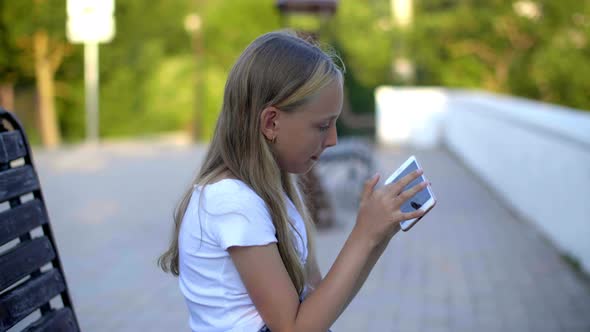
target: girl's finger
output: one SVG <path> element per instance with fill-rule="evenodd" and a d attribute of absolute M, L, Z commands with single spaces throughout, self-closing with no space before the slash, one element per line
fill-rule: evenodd
<path fill-rule="evenodd" d="M 366 199 L 370 196 L 374 189 L 374 188 L 378 182 L 380 176 L 377 172 L 373 177 L 369 179 L 365 182 L 364 189 L 362 194 L 361 199 Z"/>
<path fill-rule="evenodd" d="M 401 200 L 400 204 L 406 201 L 411 198 L 419 192 L 424 189 L 428 186 L 428 182 L 425 182 L 425 181 L 415 185 L 411 188 L 403 192 L 394 198 L 395 199 L 399 199 Z"/>
<path fill-rule="evenodd" d="M 421 175 L 423 174 L 423 170 L 422 169 L 418 169 L 408 174 L 403 177 L 398 181 L 389 185 L 390 190 L 392 191 L 395 196 L 399 195 L 406 186 Z"/>
<path fill-rule="evenodd" d="M 402 221 L 403 220 L 408 220 L 422 217 L 426 212 L 427 211 L 420 210 L 416 210 L 416 211 L 404 213 L 402 213 L 399 215 Z"/>

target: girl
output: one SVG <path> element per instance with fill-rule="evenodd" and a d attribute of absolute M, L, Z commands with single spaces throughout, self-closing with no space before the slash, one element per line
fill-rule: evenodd
<path fill-rule="evenodd" d="M 419 175 L 420 170 L 395 183 L 374 191 L 379 178 L 378 174 L 366 182 L 355 225 L 329 272 L 322 279 L 313 250 L 314 226 L 298 185 L 296 175 L 308 172 L 325 149 L 338 143 L 335 123 L 341 111 L 343 99 L 343 74 L 331 56 L 313 44 L 288 32 L 271 32 L 258 37 L 243 52 L 231 70 L 225 88 L 223 104 L 212 141 L 200 172 L 176 208 L 174 234 L 170 247 L 158 260 L 162 269 L 179 277 L 179 285 L 188 305 L 191 330 L 201 332 L 234 331 L 327 331 L 356 294 L 392 237 L 399 229 L 399 221 L 421 217 L 423 212 L 402 213 L 399 208 L 403 202 L 425 187 L 428 183 L 421 183 L 406 191 L 401 190 Z"/>

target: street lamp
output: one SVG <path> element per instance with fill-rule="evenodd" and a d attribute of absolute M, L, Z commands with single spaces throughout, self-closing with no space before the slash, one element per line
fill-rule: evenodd
<path fill-rule="evenodd" d="M 528 0 L 520 0 L 512 4 L 513 8 L 516 13 L 521 17 L 525 17 L 532 20 L 538 20 L 541 16 L 541 8 L 536 2 Z"/>
<path fill-rule="evenodd" d="M 86 138 L 88 142 L 97 143 L 99 138 L 99 53 L 98 44 L 110 42 L 113 38 L 115 34 L 115 22 L 114 18 L 115 4 L 115 0 L 67 0 L 67 12 L 68 16 L 67 27 L 67 36 L 69 41 L 73 43 L 84 43 L 84 65 L 86 112 Z"/>
<path fill-rule="evenodd" d="M 203 60 L 202 58 L 203 54 L 202 50 L 203 48 L 202 35 L 201 37 L 202 20 L 199 14 L 195 13 L 191 13 L 184 18 L 184 29 L 190 34 L 196 65 L 194 73 L 194 98 L 193 105 L 194 117 L 192 129 L 192 136 L 194 140 L 199 141 L 202 137 L 202 131 L 203 127 L 202 123 L 204 118 L 203 114 L 204 112 L 203 101 L 204 97 L 203 88 L 203 65 L 202 67 Z"/>
<path fill-rule="evenodd" d="M 185 30 L 190 33 L 193 34 L 200 30 L 201 26 L 201 20 L 200 15 L 199 15 L 195 13 L 191 13 L 185 17 L 184 24 Z"/>
<path fill-rule="evenodd" d="M 414 65 L 407 55 L 406 36 L 413 20 L 413 0 L 391 0 L 391 9 L 393 25 L 395 27 L 401 32 L 400 40 L 398 42 L 398 52 L 394 54 L 394 58 L 392 64 L 392 69 L 394 76 L 400 77 L 405 83 L 409 83 L 413 81 L 415 70 Z"/>

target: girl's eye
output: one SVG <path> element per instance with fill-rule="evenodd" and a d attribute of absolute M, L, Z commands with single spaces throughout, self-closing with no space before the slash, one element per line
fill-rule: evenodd
<path fill-rule="evenodd" d="M 325 132 L 330 128 L 330 124 L 325 124 L 327 125 L 321 125 L 319 128 L 320 132 Z"/>

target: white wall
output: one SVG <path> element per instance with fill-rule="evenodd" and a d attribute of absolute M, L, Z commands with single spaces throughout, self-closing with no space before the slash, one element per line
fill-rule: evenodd
<path fill-rule="evenodd" d="M 396 88 L 384 86 L 376 89 L 375 95 L 376 101 L 376 128 L 377 142 L 382 145 L 410 144 L 419 148 L 433 148 L 440 142 L 442 133 L 441 126 L 448 97 L 444 89 L 432 88 Z"/>
<path fill-rule="evenodd" d="M 387 92 L 388 98 L 381 96 L 377 98 L 377 113 L 396 113 L 398 99 L 406 112 L 414 111 L 413 103 L 420 109 L 431 103 L 435 105 L 435 109 L 428 111 L 420 110 L 420 114 L 427 114 L 437 117 L 436 125 L 431 130 L 432 137 L 437 136 L 430 146 L 443 143 L 496 191 L 501 194 L 512 208 L 534 224 L 564 252 L 579 260 L 586 272 L 590 273 L 590 114 L 554 105 L 487 93 L 456 90 L 416 89 L 403 89 L 387 90 L 381 89 L 381 93 Z M 408 123 L 410 127 L 420 127 L 405 116 L 396 117 L 391 114 L 377 115 L 378 141 L 385 144 L 393 143 L 389 137 L 399 139 L 394 143 L 407 143 L 418 146 L 410 134 L 405 141 L 391 134 L 381 134 L 397 128 L 379 122 L 384 119 L 389 123 Z"/>

